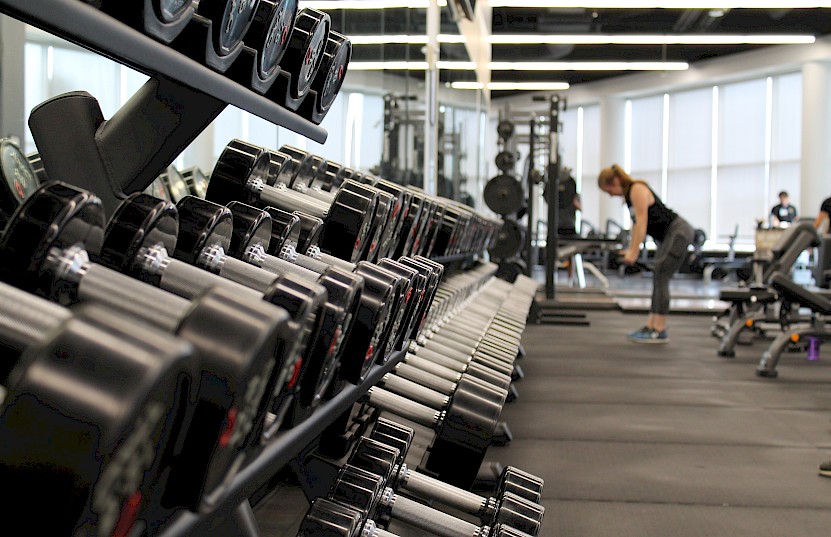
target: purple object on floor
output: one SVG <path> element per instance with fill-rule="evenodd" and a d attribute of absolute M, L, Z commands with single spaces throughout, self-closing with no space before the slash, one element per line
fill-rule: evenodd
<path fill-rule="evenodd" d="M 819 337 L 815 337 L 811 336 L 813 337 L 809 337 L 809 341 L 807 359 L 810 361 L 815 361 L 819 359 L 820 355 L 820 346 L 821 340 Z"/>

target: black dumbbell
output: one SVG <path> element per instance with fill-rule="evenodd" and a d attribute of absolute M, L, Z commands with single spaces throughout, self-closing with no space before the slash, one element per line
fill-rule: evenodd
<path fill-rule="evenodd" d="M 101 262 L 112 268 L 159 287 L 183 298 L 192 299 L 212 287 L 223 288 L 248 301 L 264 300 L 285 309 L 291 315 L 293 335 L 280 352 L 288 358 L 284 373 L 278 376 L 272 411 L 283 417 L 303 383 L 304 361 L 320 364 L 329 361 L 335 350 L 332 345 L 338 338 L 337 333 L 322 331 L 327 294 L 323 286 L 288 274 L 278 275 L 264 271 L 224 255 L 224 250 L 230 242 L 233 225 L 229 209 L 189 196 L 180 202 L 185 219 L 176 224 L 177 208 L 148 196 L 134 195 L 123 202 L 110 221 L 101 252 Z M 206 264 L 220 262 L 224 270 L 221 276 L 193 265 L 200 256 Z M 315 386 L 319 378 L 308 380 Z M 234 276 L 235 281 L 222 276 Z"/>
<path fill-rule="evenodd" d="M 102 249 L 104 216 L 100 200 L 89 193 L 61 183 L 48 183 L 31 195 L 10 220 L 0 241 L 0 279 L 65 304 L 89 301 L 106 304 L 178 335 L 192 344 L 198 350 L 207 384 L 199 393 L 201 403 L 195 406 L 195 419 L 200 425 L 200 432 L 191 434 L 182 448 L 182 463 L 177 471 L 189 479 L 172 479 L 166 494 L 173 505 L 195 509 L 205 496 L 219 489 L 233 467 L 254 440 L 264 418 L 269 390 L 278 379 L 287 377 L 295 364 L 281 348 L 290 337 L 287 312 L 269 304 L 227 292 L 205 296 L 195 308 L 191 303 L 127 277 L 102 265 L 90 262 L 88 257 Z M 151 243 L 175 226 L 175 218 L 157 212 L 137 221 L 138 226 L 131 231 Z M 231 334 L 216 332 L 216 322 L 225 323 Z M 135 240 L 129 240 L 122 250 L 138 246 Z M 134 236 L 120 235 L 125 240 Z M 227 345 L 230 337 L 235 344 Z"/>
<path fill-rule="evenodd" d="M 475 516 L 485 525 L 505 524 L 533 535 L 537 534 L 544 515 L 544 509 L 539 503 L 544 483 L 542 479 L 514 467 L 506 467 L 501 474 L 493 497 L 484 497 L 448 484 L 422 473 L 410 469 L 405 462 L 406 455 L 413 441 L 414 431 L 409 427 L 381 418 L 376 424 L 370 436 L 359 440 L 348 460 L 348 464 L 386 478 L 386 486 L 457 510 Z M 396 448 L 398 458 L 391 459 L 392 451 L 388 447 Z"/>
<path fill-rule="evenodd" d="M 286 229 L 295 226 L 298 219 L 277 209 L 268 208 L 264 211 L 233 201 L 229 206 L 237 221 L 250 221 L 264 220 L 264 215 L 273 215 L 279 220 L 271 226 L 272 233 L 271 242 L 263 241 L 266 247 L 252 247 L 251 241 L 239 241 L 236 247 L 232 244 L 229 253 L 266 270 L 278 273 L 293 273 L 301 277 L 318 279 L 321 274 L 346 278 L 356 277 L 364 280 L 363 273 L 378 280 L 379 274 L 378 268 L 366 262 L 351 266 L 353 273 L 345 273 L 335 267 L 298 255 L 286 255 L 289 247 L 286 243 L 294 233 Z M 397 281 L 381 286 L 374 284 L 368 288 L 366 297 L 358 297 L 362 311 L 359 318 L 358 338 L 352 343 L 350 337 L 346 343 L 350 352 L 344 352 L 347 361 L 365 357 L 370 347 L 374 347 L 374 355 L 381 356 L 388 354 L 398 340 L 402 322 L 408 326 L 412 292 L 403 287 L 402 277 L 417 286 L 420 282 L 412 273 L 392 271 L 394 262 L 390 261 L 378 266 L 400 275 Z M 384 308 L 393 314 L 389 326 L 378 322 L 379 317 L 384 315 Z M 280 258 L 267 253 L 279 249 L 285 258 Z M 346 371 L 354 371 L 356 367 L 351 364 L 345 364 Z M 374 356 L 366 360 L 371 364 Z"/>
<path fill-rule="evenodd" d="M 385 472 L 381 475 L 350 464 L 345 465 L 337 477 L 328 499 L 359 509 L 368 518 L 379 518 L 384 521 L 392 519 L 402 521 L 428 533 L 445 537 L 466 537 L 492 534 L 494 527 L 515 525 L 532 529 L 534 535 L 538 534 L 543 508 L 509 492 L 505 493 L 500 500 L 500 508 L 494 513 L 502 518 L 512 520 L 507 525 L 495 520 L 491 525 L 479 526 L 433 508 L 398 494 L 392 486 L 396 468 L 395 461 L 398 455 L 397 449 L 376 441 L 372 447 L 374 460 L 367 464 Z"/>
<path fill-rule="evenodd" d="M 426 463 L 427 469 L 436 473 L 440 479 L 464 488 L 472 484 L 489 446 L 507 396 L 506 391 L 467 377 L 460 380 L 446 406 L 438 410 L 377 387 L 370 388 L 363 400 L 372 407 L 387 411 L 434 430 L 436 434 L 430 449 L 430 455 Z"/>
<path fill-rule="evenodd" d="M 152 329 L 99 307 L 79 308 L 74 312 L 7 285 L 0 283 L 0 343 L 5 351 L 0 383 L 5 388 L 0 412 L 0 479 L 15 489 L 4 498 L 4 514 L 26 517 L 28 529 L 39 535 L 127 534 L 138 521 L 148 518 L 154 486 L 179 462 L 168 455 L 171 446 L 191 427 L 190 391 L 199 387 L 197 363 L 192 346 L 183 340 Z M 43 501 L 54 507 L 43 517 Z"/>
<path fill-rule="evenodd" d="M 290 211 L 297 210 L 325 220 L 319 243 L 320 250 L 331 255 L 354 262 L 359 259 L 363 251 L 363 244 L 372 221 L 372 216 L 377 205 L 377 198 L 369 198 L 346 189 L 341 189 L 334 203 L 327 205 L 289 189 L 269 186 L 267 182 L 270 167 L 269 154 L 260 148 L 239 140 L 233 140 L 224 150 L 212 172 L 207 194 L 207 199 L 224 205 L 232 201 L 239 201 L 262 208 L 270 206 Z"/>
<path fill-rule="evenodd" d="M 400 537 L 396 534 L 379 527 L 374 520 L 367 518 L 368 513 L 340 502 L 321 497 L 313 499 L 297 533 L 297 537 Z M 525 533 L 506 526 L 497 526 L 493 528 L 487 528 L 487 534 L 484 528 L 474 528 L 477 533 L 469 534 L 478 537 L 528 537 Z"/>

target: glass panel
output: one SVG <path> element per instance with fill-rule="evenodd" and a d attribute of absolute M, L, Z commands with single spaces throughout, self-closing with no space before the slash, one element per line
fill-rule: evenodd
<path fill-rule="evenodd" d="M 719 167 L 718 174 L 717 199 L 717 222 L 716 237 L 721 241 L 734 232 L 735 226 L 739 224 L 739 242 L 753 244 L 757 220 L 767 220 L 767 210 L 761 213 L 759 207 L 766 207 L 768 201 L 764 199 L 764 164 L 753 164 L 741 166 L 725 166 Z"/>

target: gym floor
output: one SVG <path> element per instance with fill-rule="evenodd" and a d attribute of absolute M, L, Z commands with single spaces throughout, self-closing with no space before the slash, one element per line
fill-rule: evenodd
<path fill-rule="evenodd" d="M 509 446 L 490 448 L 487 460 L 516 465 L 545 479 L 544 504 L 546 512 L 541 537 L 692 537 L 713 536 L 794 537 L 826 535 L 831 527 L 831 479 L 817 476 L 818 463 L 831 457 L 831 366 L 828 361 L 807 362 L 802 354 L 786 355 L 780 363 L 778 379 L 758 379 L 753 372 L 766 342 L 738 348 L 736 358 L 727 359 L 716 356 L 717 340 L 709 335 L 710 316 L 672 315 L 669 345 L 639 345 L 626 341 L 625 334 L 643 325 L 644 316 L 611 311 L 588 311 L 589 327 L 529 325 L 523 337 L 527 357 L 519 362 L 526 377 L 516 385 L 521 396 L 502 411 L 514 437 Z M 293 535 L 305 509 L 305 501 L 296 494 L 278 494 L 258 509 L 257 517 L 264 535 Z M 714 290 L 696 281 L 673 281 L 673 291 L 712 296 Z M 626 279 L 627 294 L 648 289 L 649 279 Z"/>

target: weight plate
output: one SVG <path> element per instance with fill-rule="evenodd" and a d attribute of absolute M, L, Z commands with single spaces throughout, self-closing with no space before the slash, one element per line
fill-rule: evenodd
<path fill-rule="evenodd" d="M 505 172 L 509 170 L 513 169 L 516 163 L 516 154 L 512 152 L 506 151 L 500 151 L 496 156 L 495 161 L 497 168 L 501 171 Z"/>
<path fill-rule="evenodd" d="M 508 140 L 513 134 L 515 130 L 515 126 L 514 123 L 508 120 L 500 120 L 497 126 L 497 133 L 501 140 Z"/>
<path fill-rule="evenodd" d="M 527 266 L 523 260 L 519 259 L 515 259 L 513 260 L 500 263 L 497 271 L 496 276 L 502 279 L 512 283 L 516 280 L 519 275 L 526 274 L 527 270 Z"/>
<path fill-rule="evenodd" d="M 496 259 L 507 259 L 518 253 L 524 244 L 526 235 L 526 229 L 513 220 L 506 219 L 503 224 L 498 233 L 495 241 L 489 249 L 489 253 Z"/>
<path fill-rule="evenodd" d="M 17 146 L 11 140 L 3 139 L 0 143 L 0 172 L 3 177 L 2 186 L 0 190 L 0 227 L 5 225 L 14 212 L 23 202 L 29 196 L 38 188 L 40 183 L 33 167 Z"/>
<path fill-rule="evenodd" d="M 525 195 L 521 183 L 513 177 L 508 175 L 502 174 L 491 179 L 486 185 L 484 191 L 484 200 L 488 207 L 495 212 L 501 215 L 506 215 L 518 212 L 523 206 L 525 202 Z"/>
<path fill-rule="evenodd" d="M 222 57 L 230 55 L 240 43 L 247 32 L 256 12 L 258 0 L 200 0 L 197 9 L 199 14 L 212 20 L 212 39 L 215 50 L 218 56 Z"/>
<path fill-rule="evenodd" d="M 266 210 L 272 218 L 272 235 L 267 254 L 275 256 L 279 256 L 284 245 L 290 244 L 296 248 L 299 241 L 300 231 L 300 219 L 298 214 L 285 211 L 272 207 L 267 207 Z"/>
<path fill-rule="evenodd" d="M 331 30 L 324 52 L 320 68 L 311 86 L 318 94 L 317 107 L 318 113 L 325 114 L 329 109 L 340 91 L 352 52 L 351 41 L 345 36 Z"/>
<path fill-rule="evenodd" d="M 245 38 L 246 45 L 258 51 L 257 67 L 259 79 L 268 80 L 278 72 L 278 65 L 286 50 L 298 10 L 298 0 L 260 0 L 258 7 L 250 28 Z"/>
<path fill-rule="evenodd" d="M 309 8 L 304 8 L 298 14 L 295 20 L 295 26 L 289 41 L 287 54 L 284 55 L 280 63 L 281 68 L 291 74 L 290 95 L 292 99 L 302 99 L 307 93 L 320 65 L 330 29 L 331 22 L 328 14 Z"/>
<path fill-rule="evenodd" d="M 248 204 L 257 205 L 258 197 L 246 186 L 250 181 L 255 182 L 259 180 L 265 183 L 268 177 L 269 169 L 269 163 L 268 154 L 260 148 L 249 143 L 234 139 L 226 146 L 214 167 L 205 197 L 215 203 L 226 204 L 232 201 L 241 201 Z"/>
<path fill-rule="evenodd" d="M 225 251 L 233 257 L 241 258 L 250 248 L 260 246 L 264 252 L 268 249 L 272 234 L 272 222 L 270 214 L 263 210 L 238 202 L 231 202 L 226 207 L 231 211 L 233 226 L 229 248 Z"/>

